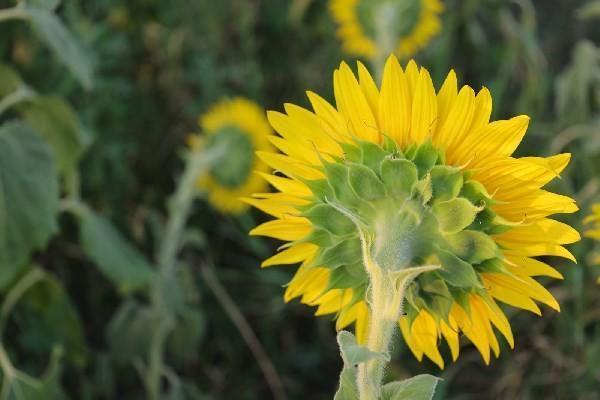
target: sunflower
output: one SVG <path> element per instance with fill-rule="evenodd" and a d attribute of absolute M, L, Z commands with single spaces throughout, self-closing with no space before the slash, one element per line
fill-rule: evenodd
<path fill-rule="evenodd" d="M 539 302 L 559 311 L 557 300 L 534 278 L 541 275 L 561 279 L 560 273 L 535 256 L 557 256 L 576 261 L 563 245 L 579 240 L 579 233 L 569 226 L 548 217 L 557 213 L 572 213 L 578 209 L 573 199 L 541 189 L 567 166 L 571 155 L 562 154 L 546 158 L 511 156 L 524 136 L 529 122 L 527 115 L 490 122 L 492 103 L 490 92 L 484 87 L 476 94 L 468 85 L 458 89 L 456 74 L 451 70 L 437 94 L 427 70 L 410 61 L 404 71 L 393 55 L 386 61 L 381 88 L 377 87 L 367 69 L 358 62 L 358 80 L 345 62 L 333 74 L 336 107 L 314 93 L 307 92 L 313 111 L 286 103 L 285 113 L 268 112 L 269 122 L 280 135 L 269 138 L 283 153 L 261 152 L 257 154 L 278 173 L 260 174 L 279 192 L 255 195 L 245 201 L 276 218 L 258 226 L 249 233 L 287 241 L 279 253 L 261 263 L 263 267 L 301 263 L 285 292 L 285 302 L 300 297 L 302 302 L 317 307 L 316 315 L 335 314 L 339 331 L 354 322 L 358 341 L 364 343 L 369 320 L 369 308 L 366 301 L 368 278 L 361 255 L 360 231 L 372 232 L 374 239 L 369 250 L 378 264 L 397 270 L 433 263 L 441 265 L 441 269 L 422 274 L 406 287 L 404 314 L 397 322 L 410 349 L 420 361 L 425 355 L 443 369 L 444 363 L 438 345 L 440 337 L 446 340 L 454 361 L 459 355 L 459 331 L 472 341 L 488 364 L 491 350 L 497 358 L 500 350 L 496 329 L 513 348 L 514 341 L 509 322 L 497 301 L 540 315 Z"/>
<path fill-rule="evenodd" d="M 584 236 L 596 240 L 600 240 L 600 203 L 597 203 L 592 206 L 592 210 L 591 214 L 584 219 L 584 224 L 592 224 L 591 228 L 584 232 Z M 600 264 L 600 255 L 596 255 L 592 258 L 591 262 L 595 264 Z M 598 278 L 598 283 L 600 283 L 600 278 Z"/>
<path fill-rule="evenodd" d="M 266 173 L 270 171 L 269 167 L 256 156 L 256 151 L 266 151 L 273 150 L 268 138 L 272 131 L 264 115 L 264 110 L 252 101 L 240 97 L 229 100 L 223 100 L 219 102 L 199 118 L 199 123 L 205 138 L 193 136 L 190 141 L 191 146 L 204 150 L 215 148 L 224 149 L 224 154 L 206 174 L 200 178 L 198 184 L 199 188 L 208 192 L 209 200 L 212 206 L 223 213 L 238 214 L 246 210 L 248 206 L 239 199 L 259 191 L 266 191 L 267 183 L 257 174 L 252 172 Z"/>
<path fill-rule="evenodd" d="M 350 54 L 372 58 L 380 51 L 391 50 L 403 57 L 411 56 L 426 45 L 441 29 L 441 24 L 439 15 L 443 9 L 443 5 L 440 0 L 330 0 L 330 10 L 333 17 L 339 25 L 338 34 L 343 43 L 344 50 Z M 378 44 L 382 45 L 382 36 L 386 37 L 384 41 L 388 49 L 378 49 Z"/>

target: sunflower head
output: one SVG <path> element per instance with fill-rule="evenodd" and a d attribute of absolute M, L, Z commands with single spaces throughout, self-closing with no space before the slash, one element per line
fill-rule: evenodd
<path fill-rule="evenodd" d="M 555 298 L 533 278 L 540 275 L 561 278 L 561 274 L 535 256 L 558 256 L 575 260 L 562 245 L 579 240 L 579 234 L 568 225 L 549 218 L 550 214 L 575 212 L 577 208 L 572 199 L 541 189 L 567 166 L 570 157 L 567 153 L 547 158 L 511 156 L 527 130 L 528 116 L 490 122 L 491 95 L 484 87 L 477 94 L 467 85 L 458 90 L 456 75 L 451 71 L 437 94 L 427 70 L 410 61 L 404 70 L 393 55 L 387 61 L 379 88 L 363 65 L 358 63 L 358 80 L 345 62 L 334 73 L 335 107 L 314 93 L 308 93 L 313 112 L 291 105 L 284 106 L 287 114 L 267 113 L 273 128 L 281 135 L 271 140 L 284 154 L 262 152 L 258 155 L 278 173 L 264 176 L 279 192 L 268 196 L 258 195 L 247 201 L 276 218 L 255 228 L 250 234 L 269 236 L 288 242 L 279 253 L 265 261 L 262 266 L 301 263 L 285 292 L 286 301 L 298 297 L 306 304 L 318 306 L 316 315 L 336 314 L 338 330 L 355 321 L 358 341 L 363 343 L 369 322 L 367 299 L 369 280 L 367 264 L 372 262 L 382 269 L 397 271 L 425 265 L 441 265 L 439 269 L 421 274 L 406 288 L 405 314 L 398 322 L 405 340 L 417 359 L 426 356 L 442 367 L 444 363 L 437 340 L 444 337 L 454 360 L 458 356 L 460 331 L 472 341 L 488 363 L 492 351 L 497 357 L 500 348 L 495 329 L 502 333 L 511 347 L 514 342 L 510 325 L 497 301 L 540 314 L 536 300 L 559 310 Z"/>
<path fill-rule="evenodd" d="M 378 49 L 378 45 L 384 44 L 401 56 L 410 56 L 425 46 L 441 29 L 441 23 L 439 17 L 444 5 L 438 0 L 330 0 L 330 9 L 334 18 L 339 25 L 338 36 L 342 39 L 344 50 L 353 55 L 373 58 L 380 51 L 385 49 Z"/>
<path fill-rule="evenodd" d="M 220 101 L 198 119 L 204 137 L 193 136 L 190 141 L 191 146 L 202 151 L 209 151 L 213 150 L 219 152 L 218 160 L 198 182 L 200 188 L 207 191 L 209 200 L 213 207 L 224 213 L 238 214 L 246 210 L 247 206 L 240 198 L 266 189 L 266 182 L 254 172 L 265 173 L 269 171 L 269 167 L 256 156 L 256 151 L 267 151 L 272 149 L 268 139 L 271 130 L 262 110 L 258 105 L 243 97 Z"/>

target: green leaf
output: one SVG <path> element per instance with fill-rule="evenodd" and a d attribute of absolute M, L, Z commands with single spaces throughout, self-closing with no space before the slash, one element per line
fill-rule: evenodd
<path fill-rule="evenodd" d="M 18 270 L 28 259 L 32 251 L 44 248 L 49 239 L 57 230 L 56 218 L 58 210 L 58 199 L 59 193 L 57 176 L 50 148 L 39 135 L 34 132 L 28 125 L 18 122 L 11 122 L 0 126 L 0 288 L 6 285 L 15 275 Z"/>
<path fill-rule="evenodd" d="M 480 209 L 464 198 L 459 198 L 437 203 L 432 206 L 432 210 L 436 217 L 437 218 L 440 230 L 445 233 L 457 233 L 464 229 L 472 223 Z"/>
<path fill-rule="evenodd" d="M 14 69 L 9 66 L 5 64 L 0 63 L 0 99 L 17 90 L 24 85 L 19 75 Z"/>
<path fill-rule="evenodd" d="M 127 292 L 141 288 L 149 282 L 154 273 L 148 261 L 138 250 L 128 243 L 109 221 L 87 209 L 80 216 L 80 241 L 85 252 L 97 265 L 103 274 L 108 278 L 123 292 Z"/>
<path fill-rule="evenodd" d="M 386 158 L 381 164 L 381 176 L 385 186 L 390 194 L 398 198 L 402 199 L 410 196 L 414 185 L 417 181 L 418 172 L 416 166 L 411 161 L 403 159 Z"/>
<path fill-rule="evenodd" d="M 457 168 L 439 165 L 433 167 L 431 171 L 432 189 L 434 201 L 441 201 L 453 199 L 459 194 L 463 185 L 463 175 Z"/>
<path fill-rule="evenodd" d="M 438 256 L 441 262 L 441 268 L 437 271 L 444 280 L 455 287 L 463 287 L 468 288 L 481 286 L 472 265 L 462 260 L 453 254 L 440 249 L 438 252 Z"/>
<path fill-rule="evenodd" d="M 5 381 L 6 387 L 2 387 L 4 396 L 2 400 L 65 400 L 69 398 L 66 394 L 60 383 L 61 372 L 60 360 L 61 354 L 60 350 L 56 349 L 52 352 L 49 365 L 41 378 L 35 378 L 21 371 L 17 370 L 11 380 Z"/>
<path fill-rule="evenodd" d="M 20 108 L 25 118 L 50 144 L 53 149 L 58 168 L 61 173 L 65 173 L 74 168 L 82 153 L 85 148 L 89 143 L 89 138 L 83 129 L 78 118 L 71 107 L 62 98 L 51 96 L 53 97 L 39 97 Z"/>
<path fill-rule="evenodd" d="M 489 236 L 482 232 L 470 230 L 465 230 L 455 234 L 449 235 L 446 238 L 456 255 L 462 259 L 472 264 L 476 264 L 488 259 L 491 259 L 499 256 L 499 250 L 494 240 Z"/>
<path fill-rule="evenodd" d="M 138 357 L 143 357 L 147 354 L 148 349 L 151 345 L 151 335 L 148 333 L 155 331 L 156 327 L 163 322 L 160 315 L 156 314 L 152 308 L 145 306 L 134 300 L 126 300 L 119 308 L 108 325 L 106 332 L 106 339 L 109 344 L 111 352 L 116 361 L 124 363 L 128 362 Z"/>
<path fill-rule="evenodd" d="M 431 400 L 435 392 L 436 386 L 441 379 L 427 374 L 423 374 L 401 381 L 391 382 L 383 386 L 382 399 L 385 400 Z"/>
<path fill-rule="evenodd" d="M 337 336 L 337 340 L 344 365 L 340 377 L 340 384 L 333 400 L 358 400 L 358 391 L 356 379 L 356 368 L 358 364 L 374 359 L 388 360 L 387 356 L 381 353 L 374 352 L 363 346 L 358 345 L 355 336 L 351 333 L 347 331 L 340 331 Z"/>
<path fill-rule="evenodd" d="M 206 324 L 206 320 L 203 311 L 199 308 L 187 307 L 180 314 L 176 321 L 175 327 L 169 337 L 169 351 L 175 355 L 180 361 L 188 361 L 197 359 L 200 355 L 194 351 L 190 351 L 190 349 L 198 349 L 201 342 L 204 336 Z"/>
<path fill-rule="evenodd" d="M 349 170 L 348 172 L 350 184 L 357 196 L 365 200 L 370 201 L 385 197 L 386 193 L 384 186 L 375 173 L 371 169 L 359 164 L 349 163 Z"/>
<path fill-rule="evenodd" d="M 92 87 L 92 69 L 90 60 L 71 33 L 67 30 L 59 18 L 46 9 L 31 7 L 24 7 L 25 17 L 32 25 L 41 40 L 45 41 L 61 62 L 67 66 L 84 87 L 88 89 Z"/>
<path fill-rule="evenodd" d="M 68 359 L 81 366 L 84 362 L 86 357 L 86 348 L 82 323 L 77 311 L 59 281 L 54 277 L 46 273 L 43 279 L 38 282 L 25 292 L 16 306 L 20 316 L 21 333 L 19 339 L 22 345 L 31 351 L 43 354 L 49 353 L 56 345 L 60 345 Z"/>

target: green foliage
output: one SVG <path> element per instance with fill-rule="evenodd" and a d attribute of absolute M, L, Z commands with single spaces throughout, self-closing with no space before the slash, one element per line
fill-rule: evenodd
<path fill-rule="evenodd" d="M 80 220 L 80 240 L 82 248 L 87 255 L 114 284 L 121 292 L 125 293 L 139 288 L 147 284 L 153 276 L 153 272 L 149 263 L 141 253 L 127 242 L 110 222 L 86 208 L 78 216 Z"/>
<path fill-rule="evenodd" d="M 57 230 L 56 216 L 58 209 L 58 184 L 54 160 L 49 146 L 28 126 L 21 122 L 7 122 L 0 127 L 0 288 L 9 283 L 27 261 L 31 253 L 44 247 L 53 233 Z"/>
<path fill-rule="evenodd" d="M 286 102 L 309 106 L 303 92 L 308 88 L 332 100 L 331 70 L 349 56 L 341 53 L 326 1 L 295 0 L 159 1 L 92 0 L 88 1 L 27 0 L 1 2 L 0 11 L 20 3 L 20 19 L 0 22 L 0 181 L 0 278 L 5 324 L 1 343 L 13 369 L 2 368 L 1 399 L 147 399 L 143 376 L 151 339 L 162 323 L 151 310 L 152 265 L 165 228 L 165 205 L 181 172 L 180 151 L 189 132 L 198 132 L 197 115 L 221 97 L 245 95 L 271 110 Z M 443 32 L 415 58 L 429 69 L 437 89 L 450 68 L 456 69 L 460 83 L 489 87 L 494 100 L 493 119 L 528 113 L 533 121 L 518 153 L 538 156 L 572 152 L 572 164 L 550 188 L 576 196 L 583 211 L 567 220 L 576 226 L 598 196 L 600 161 L 597 1 L 550 2 L 483 0 L 464 1 L 444 0 Z M 245 237 L 256 216 L 222 217 L 201 203 L 189 223 L 202 234 L 185 236 L 185 256 L 178 259 L 177 274 L 164 282 L 167 309 L 174 326 L 166 340 L 162 385 L 164 399 L 240 398 L 246 400 L 272 397 L 255 358 L 199 275 L 198 266 L 208 257 L 218 265 L 216 273 L 254 329 L 283 381 L 289 399 L 328 399 L 335 390 L 340 367 L 329 318 L 316 319 L 308 309 L 282 303 L 282 287 L 292 274 L 286 267 L 258 271 L 259 264 L 276 244 Z M 433 396 L 438 400 L 497 398 L 548 399 L 592 399 L 597 396 L 600 370 L 599 292 L 595 280 L 600 272 L 589 262 L 598 248 L 589 240 L 573 248 L 579 262 L 577 268 L 552 259 L 565 278 L 558 286 L 539 278 L 560 299 L 561 314 L 545 311 L 540 319 L 508 311 L 516 340 L 514 352 L 503 346 L 500 358 L 484 368 L 473 346 L 462 346 L 460 359 L 441 372 L 428 361 L 418 363 L 398 338 L 385 381 L 429 373 L 442 376 Z M 419 170 L 387 140 L 382 149 L 399 155 L 382 162 L 380 147 L 345 149 L 347 161 L 363 164 L 380 176 L 386 191 L 402 198 L 415 191 L 426 197 L 455 199 L 455 187 L 431 161 L 438 155 L 426 152 L 418 156 Z M 471 252 L 474 236 L 445 236 L 456 255 L 480 272 L 504 272 L 491 247 L 481 254 Z M 465 293 L 421 276 L 416 282 L 427 307 L 443 310 L 449 296 L 460 300 Z M 343 237 L 353 226 L 326 206 L 311 211 L 327 230 Z M 492 204 L 493 197 L 466 176 L 459 194 L 476 206 Z M 92 222 L 93 250 L 84 249 L 82 216 L 73 217 L 83 202 L 101 223 Z M 479 212 L 471 225 L 483 226 L 490 235 L 509 223 L 484 210 Z M 43 269 L 43 279 L 15 297 L 31 272 L 32 261 Z M 309 183 L 331 200 L 334 190 L 321 181 Z M 332 234 L 315 232 L 326 245 L 332 245 Z M 334 281 L 338 287 L 355 286 L 356 282 Z M 361 200 L 352 192 L 346 193 L 357 205 Z M 447 188 L 435 181 L 443 175 Z M 390 383 L 386 392 L 402 385 Z"/>

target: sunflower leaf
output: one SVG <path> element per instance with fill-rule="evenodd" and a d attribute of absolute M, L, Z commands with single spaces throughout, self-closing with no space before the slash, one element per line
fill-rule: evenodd
<path fill-rule="evenodd" d="M 374 352 L 365 347 L 358 344 L 354 335 L 347 331 L 340 331 L 337 336 L 337 340 L 344 365 L 340 377 L 340 384 L 333 400 L 358 400 L 357 375 L 357 365 L 374 359 L 389 360 L 385 354 Z"/>
<path fill-rule="evenodd" d="M 8 283 L 27 260 L 31 252 L 43 248 L 49 239 L 57 230 L 56 218 L 58 210 L 59 185 L 51 150 L 44 140 L 26 124 L 19 122 L 11 122 L 0 126 L 0 288 Z"/>
<path fill-rule="evenodd" d="M 391 382 L 383 386 L 382 400 L 431 400 L 434 396 L 436 387 L 440 379 L 431 375 L 423 374 L 401 381 Z"/>

